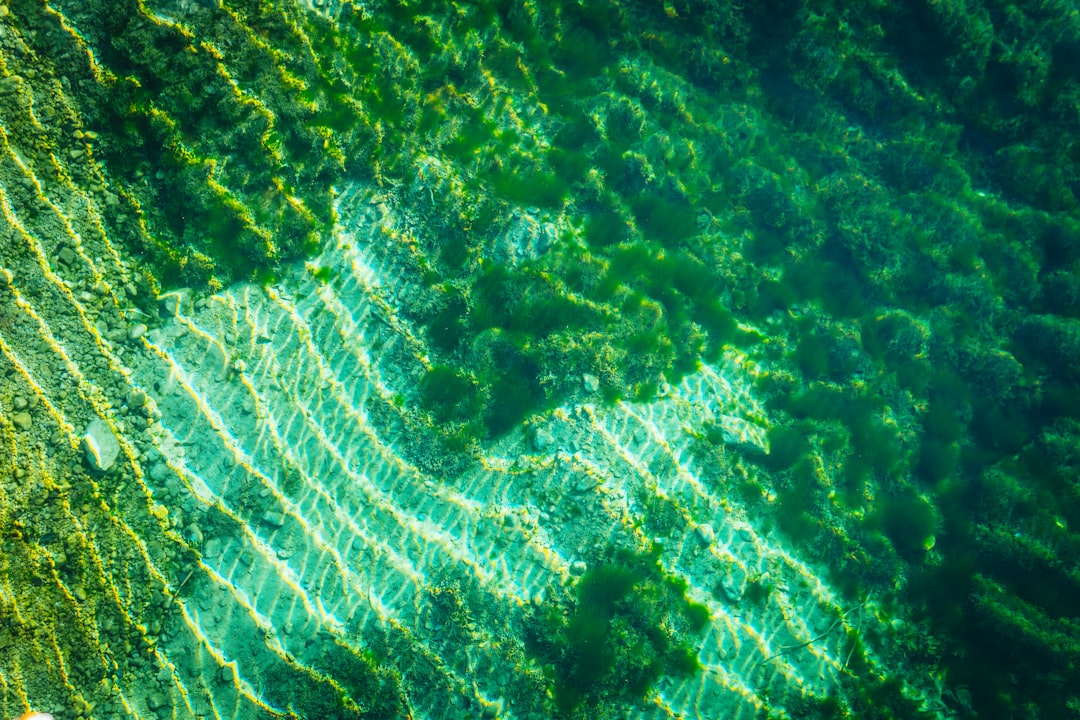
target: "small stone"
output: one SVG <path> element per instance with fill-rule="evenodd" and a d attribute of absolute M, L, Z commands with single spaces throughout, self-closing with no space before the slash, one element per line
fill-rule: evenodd
<path fill-rule="evenodd" d="M 160 692 L 155 692 L 150 694 L 147 700 L 147 705 L 151 711 L 156 711 L 165 707 L 168 701 L 165 695 Z"/>
<path fill-rule="evenodd" d="M 596 393 L 599 389 L 599 379 L 595 376 L 586 372 L 582 377 L 583 384 L 586 390 L 591 393 Z"/>
<path fill-rule="evenodd" d="M 96 417 L 88 426 L 83 439 L 83 446 L 88 462 L 96 469 L 102 471 L 108 470 L 115 462 L 120 452 L 120 445 L 108 423 Z"/>
<path fill-rule="evenodd" d="M 227 666 L 223 666 L 220 670 L 219 676 L 222 683 L 230 684 L 234 682 L 234 674 L 232 668 Z"/>
<path fill-rule="evenodd" d="M 129 406 L 133 408 L 141 408 L 147 403 L 147 395 L 142 390 L 134 389 L 127 394 L 126 400 Z"/>
<path fill-rule="evenodd" d="M 203 554 L 207 557 L 217 557 L 221 552 L 222 548 L 220 539 L 212 537 L 206 543 L 203 549 Z"/>
<path fill-rule="evenodd" d="M 150 474 L 151 479 L 157 482 L 162 482 L 169 476 L 169 467 L 164 461 L 158 461 L 151 467 Z"/>
<path fill-rule="evenodd" d="M 187 533 L 192 543 L 199 545 L 203 544 L 204 537 L 200 527 L 195 523 L 191 523 L 187 529 Z"/>
<path fill-rule="evenodd" d="M 19 412 L 12 415 L 12 421 L 16 427 L 22 430 L 29 430 L 32 425 L 32 419 L 30 414 L 25 412 Z"/>
<path fill-rule="evenodd" d="M 715 538 L 715 533 L 710 523 L 704 523 L 695 527 L 695 531 L 700 541 L 704 544 L 708 545 L 712 543 Z"/>
<path fill-rule="evenodd" d="M 721 593 L 726 600 L 733 604 L 737 604 L 745 593 L 746 581 L 744 574 L 740 571 L 735 571 L 722 579 L 720 583 L 720 589 Z"/>
<path fill-rule="evenodd" d="M 23 396 L 19 396 L 14 399 L 13 405 L 15 410 L 20 411 L 25 410 L 28 405 L 28 401 Z"/>
<path fill-rule="evenodd" d="M 125 291 L 126 295 L 130 297 L 137 297 L 137 287 L 133 283 L 129 282 L 123 286 Z"/>
<path fill-rule="evenodd" d="M 58 258 L 61 263 L 70 266 L 76 263 L 77 257 L 74 251 L 69 247 L 64 246 L 58 253 Z"/>
<path fill-rule="evenodd" d="M 571 563 L 570 568 L 570 574 L 574 576 L 580 576 L 584 575 L 587 570 L 587 565 L 584 561 L 578 560 Z"/>
<path fill-rule="evenodd" d="M 141 338 L 147 332 L 147 326 L 142 323 L 138 323 L 129 327 L 127 335 L 129 339 L 133 341 Z"/>
<path fill-rule="evenodd" d="M 263 515 L 262 520 L 265 524 L 278 528 L 282 527 L 284 524 L 285 518 L 282 513 L 274 511 L 268 511 Z"/>
<path fill-rule="evenodd" d="M 554 438 L 551 432 L 548 428 L 539 428 L 535 433 L 533 439 L 533 446 L 538 451 L 543 451 L 552 445 L 554 441 Z"/>

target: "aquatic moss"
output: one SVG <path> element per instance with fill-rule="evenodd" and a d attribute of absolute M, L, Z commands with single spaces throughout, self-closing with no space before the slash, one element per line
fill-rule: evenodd
<path fill-rule="evenodd" d="M 775 425 L 767 432 L 768 452 L 762 459 L 764 465 L 774 471 L 780 471 L 789 468 L 808 453 L 809 447 L 806 429 L 799 426 Z"/>
<path fill-rule="evenodd" d="M 957 471 L 960 454 L 959 447 L 953 443 L 945 442 L 932 437 L 926 437 L 922 442 L 915 468 L 921 481 L 930 487 L 944 479 L 950 477 Z"/>
<path fill-rule="evenodd" d="M 833 2 L 808 22 L 795 4 L 719 8 L 678 2 L 632 7 L 604 2 L 446 6 L 430 1 L 365 8 L 342 4 L 341 33 L 327 24 L 306 27 L 286 6 L 238 0 L 212 22 L 193 22 L 199 46 L 181 32 L 156 26 L 139 3 L 113 4 L 104 18 L 87 3 L 56 2 L 91 46 L 90 54 L 38 4 L 14 0 L 7 5 L 35 30 L 26 38 L 43 57 L 63 45 L 74 98 L 105 139 L 95 149 L 142 207 L 159 242 L 132 236 L 167 283 L 247 276 L 271 283 L 275 257 L 309 251 L 334 219 L 328 191 L 344 173 L 397 184 L 417 148 L 440 153 L 483 199 L 445 213 L 469 218 L 470 233 L 429 254 L 441 264 L 423 283 L 453 287 L 422 320 L 440 364 L 476 372 L 476 395 L 486 398 L 506 372 L 509 402 L 497 412 L 431 397 L 433 413 L 454 422 L 470 408 L 499 429 L 554 400 L 537 391 L 564 328 L 604 335 L 598 349 L 632 350 L 604 384 L 605 397 L 648 396 L 660 377 L 675 378 L 738 337 L 735 321 L 769 321 L 763 355 L 794 374 L 773 384 L 776 426 L 799 420 L 809 436 L 850 441 L 851 449 L 820 443 L 842 466 L 843 502 L 862 509 L 870 497 L 912 497 L 915 479 L 967 567 L 949 566 L 968 595 L 976 565 L 989 586 L 1005 575 L 972 528 L 1001 523 L 1004 503 L 976 519 L 968 486 L 1017 456 L 1026 470 L 1012 478 L 1035 493 L 1009 521 L 1027 536 L 1054 522 L 1037 508 L 1057 503 L 1065 516 L 1078 512 L 1062 481 L 1070 467 L 1048 437 L 1075 439 L 1075 333 L 1075 190 L 1068 179 L 1077 158 L 1066 139 L 1076 137 L 1075 20 L 1058 7 L 871 4 L 852 9 Z M 965 600 L 926 601 L 943 631 L 935 640 L 975 669 L 949 671 L 972 685 L 979 715 L 1013 714 L 1025 704 L 1065 703 L 1050 673 L 1006 672 L 978 649 L 1007 647 L 980 638 L 1045 624 L 1041 597 L 994 616 L 995 594 L 983 588 L 982 627 L 955 619 Z M 546 260 L 540 269 L 508 268 L 497 278 L 473 264 L 513 203 L 579 212 L 596 266 L 612 268 L 606 283 L 589 279 L 578 263 Z M 538 131 L 556 130 L 550 151 L 524 146 L 523 133 L 496 120 L 478 62 L 517 90 L 516 107 L 544 105 Z M 990 399 L 972 378 L 970 357 L 1011 343 L 1023 374 L 994 383 Z M 719 222 L 752 261 L 733 289 L 730 265 L 699 251 Z M 767 469 L 799 485 L 810 478 L 804 458 L 820 450 L 809 443 Z M 568 286 L 623 318 L 608 323 L 575 314 L 585 304 L 565 297 Z M 842 363 L 842 340 L 860 332 L 874 368 Z M 802 487 L 781 490 L 781 508 L 820 509 Z M 798 302 L 818 330 L 791 327 L 787 313 Z M 227 80 L 208 59 L 210 47 L 227 49 Z M 103 81 L 84 64 L 91 56 L 116 76 Z M 873 702 L 907 707 L 892 687 Z M 816 519 L 850 530 L 855 521 L 837 514 Z M 586 186 L 593 165 L 606 174 L 604 187 Z M 307 213 L 292 213 L 284 194 L 299 195 Z M 748 481 L 745 496 L 761 498 L 761 483 Z M 699 159 L 666 151 L 692 144 Z M 794 340 L 799 344 L 787 360 L 776 349 Z M 115 114 L 100 106 L 101 97 L 115 97 Z M 585 213 L 615 220 L 592 226 Z M 618 254 L 635 245 L 642 261 Z M 990 279 L 972 282 L 982 262 Z M 906 596 L 922 603 L 922 586 Z M 1024 560 L 1045 566 L 1038 552 Z"/>
<path fill-rule="evenodd" d="M 644 193 L 633 200 L 631 207 L 638 224 L 646 236 L 669 248 L 677 247 L 680 243 L 698 232 L 693 209 L 688 202 L 680 198 L 670 198 L 651 193 Z"/>
<path fill-rule="evenodd" d="M 594 567 L 577 581 L 566 613 L 551 605 L 535 616 L 530 626 L 529 641 L 530 651 L 550 668 L 556 707 L 562 717 L 592 711 L 602 705 L 625 705 L 640 700 L 661 675 L 687 676 L 698 672 L 701 666 L 687 636 L 702 631 L 709 620 L 707 609 L 685 599 L 686 584 L 666 575 L 659 565 L 657 553 L 640 554 L 618 551 L 609 561 Z"/>
<path fill-rule="evenodd" d="M 96 4 L 60 4 L 61 16 L 21 3 L 13 8 L 26 24 L 51 39 L 42 56 L 58 51 L 73 61 L 64 71 L 74 79 L 67 90 L 83 121 L 97 133 L 95 154 L 109 168 L 112 179 L 133 202 L 129 211 L 143 216 L 154 236 L 128 231 L 122 236 L 155 267 L 156 275 L 168 282 L 205 283 L 245 279 L 288 258 L 302 257 L 327 230 L 333 216 L 329 191 L 340 155 L 318 130 L 320 120 L 296 99 L 299 73 L 313 86 L 319 85 L 319 70 L 289 14 L 244 2 L 234 3 L 238 16 L 191 12 L 186 26 L 164 23 L 136 2 L 125 2 L 102 9 Z M 273 32 L 279 47 L 294 51 L 287 70 L 263 43 L 254 41 L 253 31 Z M 97 69 L 86 65 L 91 56 L 102 65 Z"/>
<path fill-rule="evenodd" d="M 756 607 L 762 607 L 768 600 L 774 590 L 774 585 L 764 576 L 756 576 L 748 579 L 742 599 L 751 606 Z"/>
<path fill-rule="evenodd" d="M 491 399 L 484 412 L 483 419 L 484 424 L 491 435 L 499 437 L 515 427 L 530 414 L 540 409 L 545 399 L 545 395 L 539 383 L 540 366 L 526 354 L 510 348 L 504 348 L 500 358 L 492 369 L 497 375 L 490 383 L 490 395 Z"/>
<path fill-rule="evenodd" d="M 602 248 L 620 244 L 629 238 L 629 227 L 626 221 L 618 214 L 609 210 L 600 210 L 590 214 L 585 227 L 585 237 L 591 245 Z"/>
<path fill-rule="evenodd" d="M 918 561 L 932 545 L 935 537 L 937 523 L 933 507 L 925 499 L 912 495 L 902 495 L 882 499 L 868 521 L 874 526 L 881 528 L 901 557 L 909 561 Z"/>
<path fill-rule="evenodd" d="M 440 423 L 468 421 L 475 417 L 481 406 L 480 395 L 474 381 L 448 366 L 434 366 L 425 374 L 420 383 L 420 396 L 424 406 Z"/>
<path fill-rule="evenodd" d="M 512 202 L 539 207 L 560 207 L 568 194 L 569 186 L 565 179 L 547 170 L 535 167 L 523 167 L 496 171 L 489 176 L 492 189 L 500 196 Z"/>

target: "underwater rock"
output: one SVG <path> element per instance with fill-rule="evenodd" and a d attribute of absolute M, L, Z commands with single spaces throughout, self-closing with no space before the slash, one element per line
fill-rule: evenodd
<path fill-rule="evenodd" d="M 715 531 L 710 523 L 704 523 L 695 527 L 695 531 L 698 538 L 704 545 L 711 545 L 715 538 Z"/>
<path fill-rule="evenodd" d="M 273 511 L 267 511 L 262 518 L 263 523 L 274 528 L 280 528 L 284 525 L 285 519 L 284 515 L 282 513 Z"/>
<path fill-rule="evenodd" d="M 548 428 L 539 428 L 536 432 L 533 439 L 533 446 L 538 451 L 544 451 L 554 443 L 554 436 Z"/>
<path fill-rule="evenodd" d="M 134 341 L 140 339 L 146 332 L 148 328 L 144 323 L 138 323 L 128 327 L 127 334 L 128 339 Z"/>
<path fill-rule="evenodd" d="M 95 418 L 88 426 L 83 439 L 83 447 L 88 461 L 95 470 L 106 471 L 115 463 L 120 451 L 120 445 L 108 424 L 99 418 Z"/>
<path fill-rule="evenodd" d="M 722 579 L 719 586 L 720 592 L 727 601 L 733 604 L 739 603 L 746 591 L 746 578 L 744 573 L 737 569 Z"/>

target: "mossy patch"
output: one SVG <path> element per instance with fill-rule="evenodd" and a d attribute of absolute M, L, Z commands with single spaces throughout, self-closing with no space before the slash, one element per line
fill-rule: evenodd
<path fill-rule="evenodd" d="M 881 499 L 869 520 L 871 526 L 880 528 L 890 540 L 896 550 L 906 561 L 919 561 L 934 544 L 937 524 L 934 510 L 930 503 L 918 496 L 905 494 Z"/>
<path fill-rule="evenodd" d="M 575 585 L 573 599 L 567 599 L 565 608 L 550 604 L 534 616 L 530 624 L 529 648 L 546 667 L 552 683 L 556 707 L 561 716 L 569 716 L 609 704 L 623 705 L 639 701 L 661 675 L 686 676 L 698 672 L 701 667 L 689 638 L 704 629 L 709 619 L 707 609 L 685 599 L 686 586 L 663 573 L 656 552 L 644 555 L 619 550 L 608 561 L 588 571 Z"/>
<path fill-rule="evenodd" d="M 448 366 L 433 366 L 420 381 L 420 394 L 424 407 L 431 412 L 439 423 L 470 421 L 474 418 L 482 406 L 478 389 L 474 381 Z"/>

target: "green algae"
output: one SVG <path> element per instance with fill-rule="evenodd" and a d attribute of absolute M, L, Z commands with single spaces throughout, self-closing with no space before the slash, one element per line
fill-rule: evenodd
<path fill-rule="evenodd" d="M 758 507 L 764 488 L 779 487 L 778 521 L 826 560 L 884 547 L 879 570 L 861 566 L 845 586 L 853 597 L 882 586 L 894 554 L 960 589 L 946 601 L 918 582 L 902 594 L 939 632 L 944 657 L 966 657 L 1017 636 L 1035 650 L 1049 646 L 1039 597 L 1012 606 L 988 589 L 1009 574 L 972 529 L 1006 522 L 1044 547 L 1058 547 L 1060 535 L 1039 511 L 1069 489 L 1057 437 L 1076 440 L 1077 334 L 1074 150 L 1061 143 L 1077 133 L 1069 62 L 1076 59 L 1075 24 L 1060 7 L 828 5 L 810 18 L 793 4 L 736 9 L 722 4 L 677 2 L 667 8 L 564 2 L 515 12 L 508 2 L 467 7 L 452 21 L 437 3 L 390 3 L 383 14 L 352 12 L 349 37 L 329 29 L 303 25 L 253 3 L 228 4 L 302 63 L 294 71 L 231 24 L 196 23 L 199 38 L 242 43 L 245 61 L 227 67 L 282 123 L 231 95 L 202 46 L 180 33 L 155 26 L 132 4 L 134 40 L 116 45 L 89 11 L 70 10 L 115 81 L 75 68 L 96 92 L 76 97 L 106 139 L 100 152 L 148 215 L 154 236 L 122 233 L 149 255 L 165 285 L 248 276 L 271 282 L 277 262 L 308 249 L 334 219 L 326 189 L 348 168 L 364 177 L 403 181 L 416 151 L 433 152 L 474 178 L 462 213 L 478 228 L 496 225 L 514 203 L 566 211 L 581 221 L 592 258 L 554 253 L 527 267 L 479 266 L 484 232 L 460 233 L 436 251 L 446 296 L 418 321 L 461 392 L 444 397 L 422 382 L 419 400 L 438 423 L 480 425 L 496 436 L 570 393 L 542 385 L 543 376 L 576 377 L 613 355 L 624 359 L 604 378 L 604 398 L 651 398 L 661 379 L 676 379 L 741 338 L 735 321 L 780 323 L 762 333 L 792 382 L 762 381 L 776 416 L 762 476 L 742 483 L 743 496 Z M 467 52 L 466 32 L 486 33 L 490 50 L 479 61 L 529 103 L 545 105 L 553 147 L 539 154 L 481 98 Z M 975 699 L 982 713 L 1013 713 L 1046 697 L 1065 703 L 1049 675 L 1013 680 L 988 658 L 977 669 L 1012 689 L 1006 698 L 953 661 L 947 672 L 988 692 Z M 961 488 L 994 475 L 1019 455 L 1027 467 L 1011 483 L 1039 491 L 1014 518 L 998 503 L 978 510 Z M 835 475 L 843 507 L 872 513 L 869 528 L 831 507 L 810 456 Z M 979 358 L 1004 346 L 1022 370 L 1015 377 L 989 372 Z M 603 338 L 571 366 L 556 360 L 573 335 Z M 51 22 L 28 2 L 9 6 L 46 37 Z M 938 552 L 919 552 L 926 535 L 927 517 L 942 521 Z M 227 100 L 225 111 L 206 104 L 197 91 L 205 81 Z M 832 529 L 854 538 L 841 554 L 827 539 Z M 306 214 L 280 202 L 286 191 L 302 195 Z M 955 618 L 957 608 L 978 609 L 981 625 Z M 416 55 L 426 57 L 419 85 L 409 79 Z M 236 172 L 216 163 L 237 148 Z M 875 700 L 904 705 L 893 687 Z M 121 98 L 113 112 L 99 102 L 102 93 Z M 1032 552 L 1025 560 L 1047 570 L 1050 561 Z M 790 323 L 794 311 L 811 315 L 812 323 Z M 1022 557 L 1018 547 L 1002 545 L 1002 557 Z M 860 338 L 863 353 L 848 353 L 849 338 Z M 1064 511 L 1075 516 L 1075 496 L 1066 494 Z M 444 74 L 460 92 L 452 94 L 438 82 Z M 187 75 L 173 97 L 164 90 Z M 971 564 L 950 564 L 946 550 Z M 723 263 L 708 245 L 724 245 Z M 376 42 L 387 32 L 401 43 Z"/>
<path fill-rule="evenodd" d="M 288 16 L 244 4 L 241 23 L 215 21 L 210 12 L 191 15 L 192 28 L 162 23 L 134 1 L 102 12 L 93 4 L 69 7 L 57 4 L 80 34 L 59 31 L 55 36 L 75 63 L 66 72 L 83 79 L 72 85 L 72 96 L 86 122 L 100 136 L 100 155 L 156 237 L 122 232 L 148 259 L 162 283 L 210 283 L 214 286 L 277 266 L 283 259 L 310 253 L 314 243 L 328 231 L 333 215 L 328 187 L 316 184 L 334 164 L 335 153 L 316 152 L 324 143 L 316 128 L 318 121 L 277 124 L 278 117 L 304 119 L 305 111 L 290 98 L 300 81 L 291 72 L 296 69 L 314 79 L 315 70 L 310 60 L 292 64 L 288 70 L 263 46 L 253 41 L 253 32 L 273 32 L 284 46 L 300 47 L 302 38 Z M 27 25 L 52 36 L 55 18 L 22 2 L 13 7 Z M 78 61 L 83 43 L 104 65 L 100 71 Z M 249 52 L 221 55 L 217 46 L 243 45 Z"/>
<path fill-rule="evenodd" d="M 529 650 L 546 668 L 552 684 L 556 708 L 560 717 L 577 717 L 584 713 L 595 713 L 643 698 L 653 684 L 663 675 L 686 677 L 702 669 L 689 638 L 702 631 L 710 619 L 707 607 L 686 600 L 687 582 L 664 573 L 658 561 L 659 548 L 640 554 L 623 550 L 614 552 L 609 560 L 589 570 L 575 583 L 573 598 L 566 598 L 566 609 L 551 604 L 535 613 L 528 629 Z"/>

